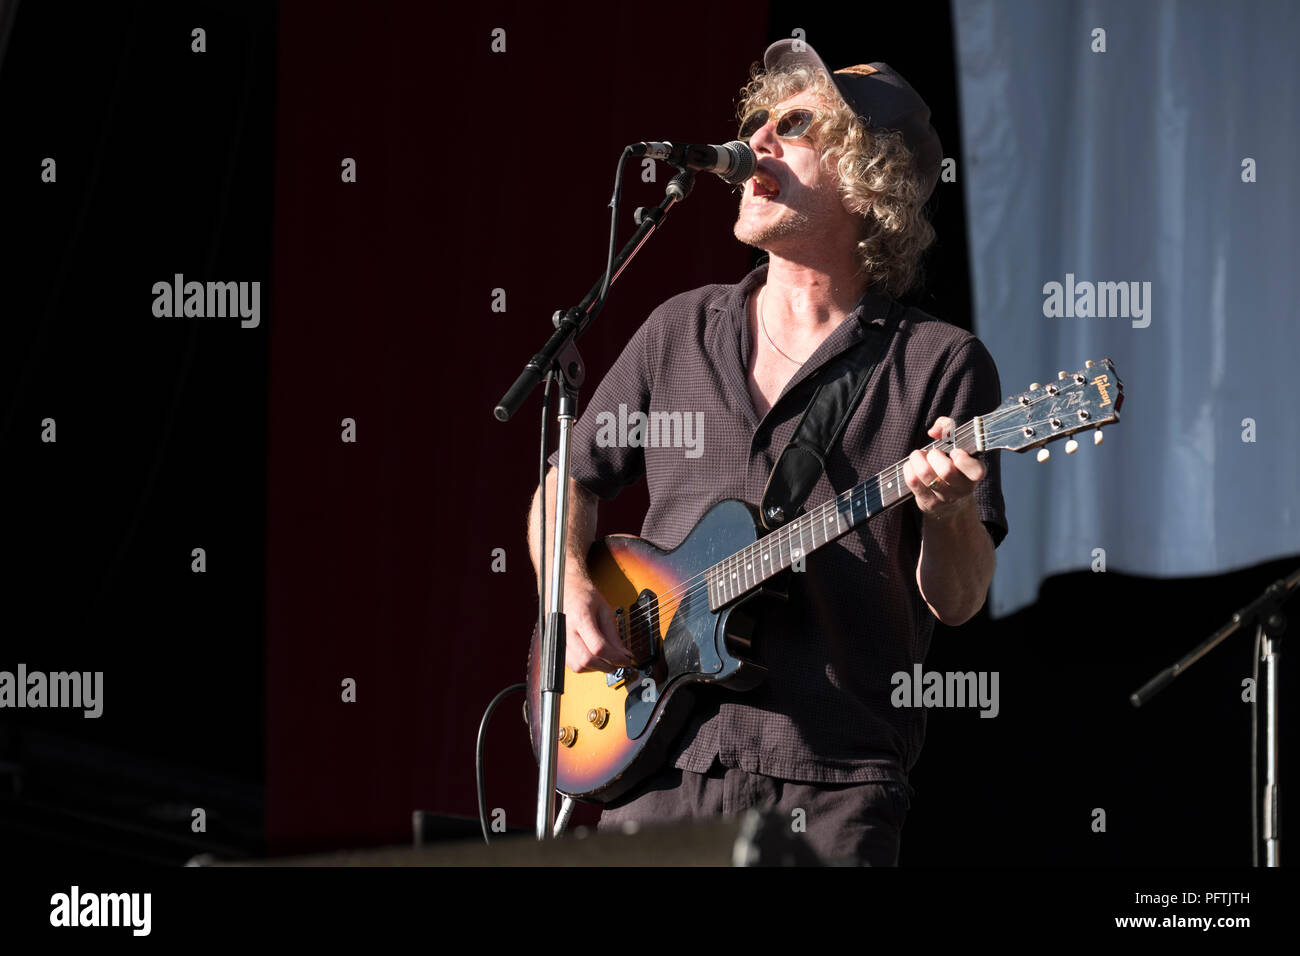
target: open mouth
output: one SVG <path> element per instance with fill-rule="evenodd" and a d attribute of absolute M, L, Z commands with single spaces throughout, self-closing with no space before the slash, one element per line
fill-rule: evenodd
<path fill-rule="evenodd" d="M 774 199 L 780 194 L 780 186 L 774 178 L 763 172 L 756 172 L 752 178 L 754 199 Z"/>

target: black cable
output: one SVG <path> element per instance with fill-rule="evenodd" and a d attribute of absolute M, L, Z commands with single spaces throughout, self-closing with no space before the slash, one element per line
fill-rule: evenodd
<path fill-rule="evenodd" d="M 603 304 L 610 284 L 612 280 L 612 270 L 615 253 L 618 209 L 621 199 L 622 179 L 625 163 L 628 156 L 632 155 L 632 146 L 627 146 L 624 150 L 617 165 L 614 189 L 609 205 L 611 216 L 606 268 L 600 291 L 595 304 Z"/>
<path fill-rule="evenodd" d="M 505 688 L 495 696 L 486 709 L 480 724 L 476 746 L 476 778 L 480 821 L 485 841 L 490 845 L 490 839 L 488 833 L 486 803 L 483 778 L 483 747 L 486 728 L 494 710 L 505 697 L 514 692 L 526 689 L 526 684 L 518 683 Z"/>

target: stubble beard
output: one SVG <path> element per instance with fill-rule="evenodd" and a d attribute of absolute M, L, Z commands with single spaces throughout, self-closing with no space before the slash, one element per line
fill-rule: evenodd
<path fill-rule="evenodd" d="M 743 214 L 739 215 L 733 230 L 737 239 L 745 244 L 770 252 L 772 243 L 795 237 L 808 237 L 813 235 L 813 220 L 806 213 L 791 210 L 776 222 L 762 225 L 746 224 L 742 226 Z"/>

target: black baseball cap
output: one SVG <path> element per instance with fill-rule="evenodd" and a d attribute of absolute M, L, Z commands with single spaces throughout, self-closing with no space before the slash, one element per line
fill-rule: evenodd
<path fill-rule="evenodd" d="M 924 199 L 931 195 L 939 176 L 942 158 L 942 151 L 938 135 L 930 123 L 930 109 L 903 77 L 883 62 L 855 65 L 836 71 L 829 70 L 821 58 L 805 40 L 785 39 L 772 44 L 765 53 L 764 66 L 769 71 L 806 67 L 826 72 L 845 102 L 870 129 L 899 130 L 905 144 L 913 154 L 914 167 L 921 181 Z"/>

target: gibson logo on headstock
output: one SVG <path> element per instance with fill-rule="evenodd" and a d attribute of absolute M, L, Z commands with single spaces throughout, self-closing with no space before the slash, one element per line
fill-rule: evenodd
<path fill-rule="evenodd" d="M 1097 407 L 1104 407 L 1112 403 L 1111 402 L 1107 388 L 1109 383 L 1107 375 L 1103 374 L 1093 379 L 1092 384 L 1097 386 L 1102 396 L 1103 400 Z"/>

